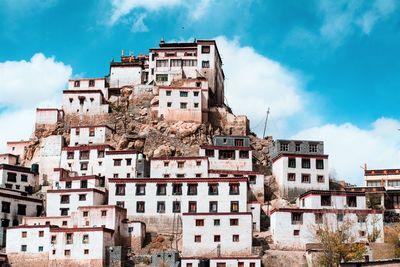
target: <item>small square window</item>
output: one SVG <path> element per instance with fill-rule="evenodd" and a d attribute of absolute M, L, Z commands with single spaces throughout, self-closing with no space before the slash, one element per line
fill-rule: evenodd
<path fill-rule="evenodd" d="M 22 238 L 26 238 L 27 236 L 27 232 L 22 232 L 21 235 Z"/>
<path fill-rule="evenodd" d="M 221 240 L 221 239 L 220 235 L 214 235 L 214 242 L 220 242 Z"/>
<path fill-rule="evenodd" d="M 201 235 L 195 235 L 194 238 L 194 242 L 198 243 L 201 242 Z"/>
<path fill-rule="evenodd" d="M 21 250 L 22 252 L 26 252 L 27 250 L 27 245 L 21 245 Z"/>
<path fill-rule="evenodd" d="M 295 236 L 299 236 L 300 232 L 300 230 L 294 230 L 293 235 Z"/>
<path fill-rule="evenodd" d="M 196 219 L 195 221 L 195 225 L 198 226 L 204 226 L 204 219 Z"/>
<path fill-rule="evenodd" d="M 167 107 L 171 107 L 172 106 L 172 102 L 167 102 Z"/>
<path fill-rule="evenodd" d="M 220 226 L 220 219 L 214 219 L 214 226 Z"/>
<path fill-rule="evenodd" d="M 180 103 L 180 108 L 183 109 L 187 109 L 187 103 L 183 102 Z"/>
<path fill-rule="evenodd" d="M 199 107 L 199 103 L 194 103 L 194 108 L 198 108 Z"/>
<path fill-rule="evenodd" d="M 233 235 L 232 237 L 232 241 L 235 242 L 239 242 L 239 235 Z"/>
<path fill-rule="evenodd" d="M 83 217 L 88 217 L 88 211 L 83 211 Z"/>
<path fill-rule="evenodd" d="M 169 90 L 166 91 L 166 96 L 171 96 L 171 91 Z"/>
<path fill-rule="evenodd" d="M 89 249 L 85 249 L 84 252 L 85 255 L 88 255 L 89 253 Z"/>

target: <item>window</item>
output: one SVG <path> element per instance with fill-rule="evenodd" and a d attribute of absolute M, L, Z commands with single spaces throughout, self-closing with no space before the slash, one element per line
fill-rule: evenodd
<path fill-rule="evenodd" d="M 194 108 L 198 108 L 199 107 L 199 103 L 194 103 Z"/>
<path fill-rule="evenodd" d="M 21 182 L 27 182 L 28 180 L 28 176 L 24 174 L 21 174 Z"/>
<path fill-rule="evenodd" d="M 116 186 L 116 190 L 115 195 L 125 195 L 125 184 L 117 184 Z"/>
<path fill-rule="evenodd" d="M 165 201 L 158 201 L 157 204 L 157 213 L 165 213 Z"/>
<path fill-rule="evenodd" d="M 188 92 L 186 91 L 180 91 L 180 97 L 188 97 Z"/>
<path fill-rule="evenodd" d="M 182 161 L 179 161 L 181 162 L 177 162 L 178 169 L 179 168 L 183 168 L 184 167 L 184 163 L 186 162 Z"/>
<path fill-rule="evenodd" d="M 61 216 L 67 216 L 68 214 L 68 210 L 70 209 L 66 208 L 60 208 L 61 214 Z"/>
<path fill-rule="evenodd" d="M 316 162 L 316 169 L 324 169 L 324 161 L 321 159 L 317 159 Z"/>
<path fill-rule="evenodd" d="M 193 264 L 191 263 L 186 263 L 186 267 L 193 267 Z"/>
<path fill-rule="evenodd" d="M 62 221 L 62 226 L 67 226 L 68 222 L 66 221 Z"/>
<path fill-rule="evenodd" d="M 183 109 L 187 109 L 187 103 L 183 102 L 180 103 L 180 108 Z"/>
<path fill-rule="evenodd" d="M 233 226 L 238 226 L 239 224 L 239 220 L 236 218 L 232 218 L 234 219 L 230 219 L 230 225 Z"/>
<path fill-rule="evenodd" d="M 73 242 L 73 234 L 71 233 L 67 233 L 66 236 L 66 243 L 68 244 L 72 244 Z"/>
<path fill-rule="evenodd" d="M 292 224 L 302 224 L 302 213 L 297 212 L 293 212 L 291 215 Z"/>
<path fill-rule="evenodd" d="M 214 235 L 214 242 L 220 242 L 221 240 L 221 239 L 220 235 Z"/>
<path fill-rule="evenodd" d="M 337 220 L 338 222 L 342 222 L 343 220 L 344 215 L 342 214 L 337 214 Z"/>
<path fill-rule="evenodd" d="M 295 181 L 296 179 L 296 174 L 294 173 L 288 173 L 288 177 L 287 180 L 290 181 Z"/>
<path fill-rule="evenodd" d="M 216 201 L 210 201 L 209 204 L 209 212 L 213 212 L 214 213 L 218 212 L 218 202 Z"/>
<path fill-rule="evenodd" d="M 300 230 L 294 230 L 293 233 L 294 236 L 299 236 L 300 232 Z"/>
<path fill-rule="evenodd" d="M 182 195 L 182 184 L 173 184 L 172 187 L 172 194 L 175 195 Z"/>
<path fill-rule="evenodd" d="M 157 184 L 157 195 L 166 195 L 166 189 L 167 185 L 165 184 Z"/>
<path fill-rule="evenodd" d="M 195 235 L 194 238 L 194 242 L 198 243 L 201 242 L 201 235 Z"/>
<path fill-rule="evenodd" d="M 209 188 L 208 193 L 210 195 L 218 195 L 218 184 L 209 184 L 208 187 Z"/>
<path fill-rule="evenodd" d="M 136 204 L 136 211 L 139 213 L 144 213 L 145 211 L 145 202 L 143 201 L 138 201 Z"/>
<path fill-rule="evenodd" d="M 309 147 L 309 152 L 312 153 L 316 153 L 317 151 L 317 144 L 310 144 Z"/>
<path fill-rule="evenodd" d="M 209 61 L 202 61 L 202 68 L 209 68 L 210 66 L 210 65 Z"/>
<path fill-rule="evenodd" d="M 296 152 L 300 152 L 301 150 L 301 144 L 300 143 L 296 143 L 295 146 L 295 150 Z"/>
<path fill-rule="evenodd" d="M 87 255 L 89 254 L 89 249 L 84 249 L 84 254 Z"/>
<path fill-rule="evenodd" d="M 186 194 L 191 195 L 197 195 L 197 184 L 188 184 L 188 193 Z"/>
<path fill-rule="evenodd" d="M 180 201 L 173 201 L 173 207 L 172 211 L 175 213 L 179 213 L 181 210 L 181 205 Z"/>
<path fill-rule="evenodd" d="M 26 215 L 26 205 L 22 204 L 18 204 L 18 209 L 17 214 L 20 215 Z"/>
<path fill-rule="evenodd" d="M 88 170 L 88 162 L 81 162 L 80 166 L 80 170 Z"/>
<path fill-rule="evenodd" d="M 210 52 L 210 46 L 202 46 L 202 48 L 201 49 L 203 50 L 201 50 L 202 54 L 209 54 Z"/>
<path fill-rule="evenodd" d="M 195 226 L 204 226 L 204 219 L 196 219 L 195 222 Z"/>
<path fill-rule="evenodd" d="M 206 156 L 209 157 L 214 157 L 214 150 L 208 149 L 206 149 L 205 152 Z"/>
<path fill-rule="evenodd" d="M 72 182 L 71 181 L 67 181 L 65 185 L 66 188 L 68 189 L 72 187 Z"/>
<path fill-rule="evenodd" d="M 26 238 L 27 236 L 27 232 L 23 231 L 25 232 L 21 232 L 21 236 L 22 238 Z"/>
<path fill-rule="evenodd" d="M 331 196 L 329 195 L 321 195 L 321 206 L 331 206 Z"/>
<path fill-rule="evenodd" d="M 199 96 L 199 92 L 193 92 L 194 97 L 195 97 Z M 199 86 L 198 85 L 198 87 L 199 87 Z"/>
<path fill-rule="evenodd" d="M 74 152 L 67 152 L 67 159 L 74 159 Z"/>
<path fill-rule="evenodd" d="M 70 256 L 71 255 L 70 250 L 65 250 L 64 253 L 65 256 Z"/>
<path fill-rule="evenodd" d="M 87 188 L 88 182 L 87 180 L 81 180 L 80 183 L 80 187 L 83 188 Z"/>
<path fill-rule="evenodd" d="M 9 202 L 2 201 L 2 212 L 5 213 L 10 213 L 10 207 L 11 203 Z"/>
<path fill-rule="evenodd" d="M 172 106 L 172 102 L 167 102 L 167 107 L 171 107 Z"/>
<path fill-rule="evenodd" d="M 16 173 L 8 172 L 7 173 L 7 181 L 10 182 L 16 182 L 16 178 L 17 174 Z"/>
<path fill-rule="evenodd" d="M 80 81 L 74 81 L 74 87 L 80 87 Z"/>
<path fill-rule="evenodd" d="M 83 211 L 83 217 L 88 217 L 88 211 Z"/>
<path fill-rule="evenodd" d="M 239 151 L 239 158 L 244 159 L 250 158 L 249 157 L 249 151 Z"/>
<path fill-rule="evenodd" d="M 310 159 L 307 159 L 303 158 L 302 161 L 302 168 L 306 169 L 310 169 Z"/>
<path fill-rule="evenodd" d="M 173 92 L 171 90 L 167 90 L 166 92 L 166 96 L 171 96 L 171 92 Z"/>
<path fill-rule="evenodd" d="M 79 194 L 79 201 L 86 201 L 86 194 Z"/>
<path fill-rule="evenodd" d="M 156 82 L 163 82 L 168 81 L 168 74 L 156 74 Z"/>
<path fill-rule="evenodd" d="M 317 175 L 317 182 L 320 183 L 324 183 L 324 176 L 322 175 Z"/>
<path fill-rule="evenodd" d="M 230 188 L 229 194 L 232 195 L 239 195 L 239 183 L 235 183 L 233 184 L 229 184 L 229 190 Z"/>
<path fill-rule="evenodd" d="M 251 175 L 247 178 L 249 179 L 249 184 L 256 184 L 256 176 L 255 175 Z"/>
<path fill-rule="evenodd" d="M 44 231 L 39 231 L 39 237 L 44 237 Z"/>
<path fill-rule="evenodd" d="M 167 67 L 168 65 L 168 60 L 156 60 L 156 67 Z"/>
<path fill-rule="evenodd" d="M 170 67 L 181 67 L 182 65 L 182 60 L 180 59 L 171 59 L 170 65 L 172 66 Z"/>
<path fill-rule="evenodd" d="M 234 160 L 235 158 L 235 151 L 233 150 L 220 150 L 219 153 L 219 159 L 227 159 Z"/>
<path fill-rule="evenodd" d="M 220 219 L 214 219 L 214 226 L 220 226 Z"/>
<path fill-rule="evenodd" d="M 124 208 L 124 203 L 126 202 L 122 201 L 117 201 L 116 204 L 119 208 L 120 207 Z"/>
<path fill-rule="evenodd" d="M 302 183 L 311 183 L 310 174 L 302 174 L 302 181 L 301 179 Z"/>
<path fill-rule="evenodd" d="M 145 190 L 146 186 L 142 184 L 137 184 L 136 187 L 136 195 L 145 195 Z"/>
<path fill-rule="evenodd" d="M 89 242 L 89 236 L 90 235 L 86 234 L 84 236 L 83 234 L 82 241 L 83 244 L 88 244 Z"/>
<path fill-rule="evenodd" d="M 182 63 L 183 63 L 183 66 L 193 67 L 197 66 L 197 60 L 194 60 L 184 59 Z"/>
<path fill-rule="evenodd" d="M 188 212 L 193 212 L 193 213 L 197 212 L 197 202 L 195 201 L 189 201 L 188 210 Z"/>
<path fill-rule="evenodd" d="M 233 235 L 232 237 L 232 241 L 235 242 L 239 242 L 239 235 Z"/>
<path fill-rule="evenodd" d="M 287 143 L 281 143 L 280 146 L 280 151 L 288 151 L 289 149 L 289 144 Z"/>
<path fill-rule="evenodd" d="M 296 158 L 288 158 L 288 167 L 291 168 L 296 168 Z"/>
<path fill-rule="evenodd" d="M 365 235 L 365 231 L 359 231 L 359 233 L 360 237 L 364 237 Z"/>
<path fill-rule="evenodd" d="M 323 223 L 323 214 L 321 213 L 315 213 L 315 222 L 316 224 L 320 224 Z"/>
<path fill-rule="evenodd" d="M 56 244 L 56 237 L 57 236 L 53 235 L 51 237 L 51 244 Z"/>
<path fill-rule="evenodd" d="M 89 158 L 89 151 L 80 151 L 79 158 L 81 160 L 88 160 Z"/>
<path fill-rule="evenodd" d="M 113 160 L 114 162 L 114 166 L 121 166 L 122 159 L 115 159 Z"/>
<path fill-rule="evenodd" d="M 27 245 L 21 245 L 21 250 L 22 252 L 26 252 L 27 250 Z"/>
<path fill-rule="evenodd" d="M 239 202 L 237 201 L 231 201 L 231 212 L 239 212 Z"/>
<path fill-rule="evenodd" d="M 217 263 L 216 267 L 226 267 L 226 263 Z"/>
<path fill-rule="evenodd" d="M 357 197 L 355 196 L 347 196 L 346 198 L 347 206 L 350 207 L 357 207 Z"/>
<path fill-rule="evenodd" d="M 63 204 L 68 204 L 69 202 L 69 195 L 63 195 L 62 194 L 60 203 Z"/>
<path fill-rule="evenodd" d="M 104 150 L 98 150 L 98 158 L 104 158 L 105 152 Z"/>

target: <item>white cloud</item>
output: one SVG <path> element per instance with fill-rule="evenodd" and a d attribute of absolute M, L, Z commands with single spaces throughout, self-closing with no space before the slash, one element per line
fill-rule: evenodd
<path fill-rule="evenodd" d="M 256 52 L 252 47 L 246 46 L 242 46 L 237 39 L 229 40 L 225 37 L 221 36 L 216 38 L 217 43 L 222 59 L 224 66 L 224 72 L 226 77 L 225 90 L 225 94 L 228 103 L 235 114 L 239 114 L 248 115 L 252 123 L 252 127 L 256 126 L 257 122 L 262 121 L 266 114 L 267 107 L 271 107 L 271 114 L 278 124 L 285 124 L 285 120 L 303 110 L 304 105 L 307 103 L 307 96 L 302 88 L 302 79 L 294 72 L 289 70 L 278 62 L 271 59 Z M 279 129 L 284 126 L 278 125 Z"/>
<path fill-rule="evenodd" d="M 42 53 L 37 53 L 28 61 L 12 61 L 0 62 L 0 84 L 2 84 L 0 98 L 0 107 L 5 108 L 0 114 L 0 125 L 2 125 L 0 135 L 0 152 L 4 149 L 6 140 L 16 140 L 29 138 L 34 128 L 35 118 L 35 107 L 59 107 L 61 100 L 61 94 L 66 85 L 68 79 L 71 75 L 72 71 L 71 67 L 61 62 L 57 62 L 53 57 L 45 57 Z"/>
<path fill-rule="evenodd" d="M 212 1 L 213 0 L 202 0 L 198 1 L 192 0 L 188 1 L 178 0 L 145 0 L 147 1 L 139 0 L 110 0 L 112 8 L 111 13 L 111 17 L 107 24 L 114 25 L 124 17 L 132 13 L 136 10 L 141 10 L 142 14 L 137 17 L 132 27 L 132 31 L 139 32 L 148 31 L 147 26 L 143 22 L 143 20 L 148 13 L 155 13 L 155 12 L 165 8 L 169 8 L 178 7 L 182 8 L 189 14 L 188 19 L 193 21 L 198 20 L 204 16 Z"/>
<path fill-rule="evenodd" d="M 365 34 L 369 34 L 378 21 L 384 19 L 393 13 L 396 8 L 396 4 L 395 0 L 376 0 L 372 1 L 340 0 L 334 1 L 324 0 L 319 2 L 319 12 L 321 12 L 323 18 L 323 22 L 320 28 L 320 32 L 321 36 L 337 45 L 339 44 L 348 36 L 359 30 Z"/>
<path fill-rule="evenodd" d="M 147 16 L 147 14 L 143 13 L 138 16 L 132 26 L 132 32 L 148 32 L 149 28 L 145 25 L 144 20 Z"/>
<path fill-rule="evenodd" d="M 145 1 L 141 0 L 111 0 L 112 12 L 110 22 L 111 25 L 115 24 L 119 19 L 128 14 L 132 11 L 136 9 L 143 9 L 147 11 L 156 11 L 162 8 L 167 8 L 182 4 L 184 2 L 181 0 L 149 0 Z"/>
<path fill-rule="evenodd" d="M 339 179 L 344 179 L 352 183 L 363 185 L 363 170 L 360 168 L 366 163 L 369 169 L 380 168 L 398 168 L 400 157 L 400 132 L 397 130 L 400 129 L 400 121 L 386 118 L 380 118 L 371 124 L 370 129 L 362 129 L 350 123 L 338 125 L 334 124 L 328 124 L 304 130 L 292 137 L 295 139 L 320 140 L 325 141 L 325 153 L 329 155 L 330 168 L 336 171 Z"/>
<path fill-rule="evenodd" d="M 36 106 L 39 102 L 48 101 L 59 98 L 60 94 L 65 87 L 66 83 L 72 72 L 72 68 L 60 62 L 58 62 L 52 57 L 47 58 L 42 53 L 37 53 L 28 61 L 8 61 L 0 63 L 0 81 L 1 87 L 0 102 L 0 106 L 4 106 L 14 108 L 23 108 Z"/>

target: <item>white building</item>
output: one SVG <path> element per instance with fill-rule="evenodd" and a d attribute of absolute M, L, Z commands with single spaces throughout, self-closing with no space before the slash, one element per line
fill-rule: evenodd
<path fill-rule="evenodd" d="M 157 178 L 193 178 L 208 177 L 208 158 L 203 156 L 195 156 L 191 157 L 165 157 L 151 158 L 150 171 L 150 177 Z"/>
<path fill-rule="evenodd" d="M 113 129 L 106 125 L 95 125 L 93 126 L 77 126 L 71 127 L 70 132 L 70 136 L 69 145 L 72 146 L 84 145 L 99 144 L 103 144 L 110 140 L 111 136 L 114 131 Z"/>
<path fill-rule="evenodd" d="M 200 156 L 204 156 L 208 157 L 209 161 L 209 169 L 216 170 L 224 170 L 247 171 L 252 171 L 253 167 L 252 158 L 253 158 L 252 153 L 253 149 L 249 143 L 249 138 L 244 136 L 239 137 L 229 136 L 215 136 L 212 145 L 205 144 L 200 146 Z"/>
<path fill-rule="evenodd" d="M 31 193 L 37 188 L 38 184 L 38 173 L 35 172 L 30 168 L 14 165 L 0 164 L 0 186 L 10 189 Z"/>
<path fill-rule="evenodd" d="M 182 220 L 183 232 L 182 254 L 186 257 L 200 257 L 233 256 L 247 256 L 252 254 L 252 214 L 249 212 L 228 213 L 222 212 L 217 213 L 183 213 Z"/>
<path fill-rule="evenodd" d="M 54 169 L 60 167 L 61 156 L 62 150 L 64 146 L 64 139 L 62 135 L 51 135 L 41 139 L 40 144 L 39 157 L 37 161 L 35 161 L 39 169 L 39 185 L 47 185 L 51 183 L 51 178 L 53 174 Z"/>
<path fill-rule="evenodd" d="M 366 208 L 365 199 L 365 193 L 359 192 L 333 191 L 310 191 L 300 196 L 298 200 L 299 208 L 281 208 L 271 211 L 271 232 L 274 244 L 279 248 L 304 249 L 306 244 L 318 242 L 315 237 L 317 231 L 321 228 L 327 227 L 333 231 L 337 231 L 344 222 L 348 225 L 348 233 L 355 242 L 368 242 L 368 235 L 372 234 L 374 228 L 380 231 L 379 235 L 376 242 L 383 242 L 383 217 L 382 210 L 374 210 Z"/>
<path fill-rule="evenodd" d="M 114 148 L 109 145 L 105 144 L 100 144 L 96 145 L 78 146 L 65 147 L 62 149 L 61 156 L 61 160 L 60 167 L 67 170 L 72 172 L 76 172 L 80 176 L 92 175 L 105 176 L 105 157 L 106 151 L 114 150 Z"/>
<path fill-rule="evenodd" d="M 5 154 L 0 154 L 0 164 L 17 165 L 18 163 L 18 157 L 19 156 L 8 153 L 3 153 Z"/>
<path fill-rule="evenodd" d="M 270 146 L 270 157 L 272 161 L 272 172 L 280 189 L 282 196 L 291 198 L 295 198 L 306 191 L 315 189 L 318 190 L 329 190 L 329 179 L 328 156 L 323 153 L 323 142 L 315 141 L 280 140 L 277 140 Z"/>
<path fill-rule="evenodd" d="M 21 223 L 24 216 L 38 216 L 42 214 L 43 208 L 43 202 L 41 199 L 31 196 L 27 196 L 26 193 L 8 189 L 2 188 L 0 189 L 1 213 L 1 217 L 0 238 L 1 246 L 5 246 L 5 231 L 7 227 L 12 226 L 16 226 Z"/>
<path fill-rule="evenodd" d="M 72 115 L 92 115 L 107 114 L 109 111 L 109 106 L 106 101 L 104 94 L 101 90 L 64 90 L 63 93 L 62 108 L 65 114 Z"/>
<path fill-rule="evenodd" d="M 222 61 L 215 41 L 211 40 L 197 40 L 197 41 L 185 43 L 167 43 L 161 41 L 158 48 L 151 48 L 149 55 L 149 82 L 155 81 L 155 84 L 161 86 L 168 86 L 177 80 L 188 79 L 194 79 L 200 77 L 204 77 L 208 80 L 210 105 L 223 105 L 224 101 L 224 74 L 222 68 Z"/>
<path fill-rule="evenodd" d="M 108 92 L 105 78 L 80 78 L 78 79 L 70 79 L 68 82 L 68 90 L 85 90 L 83 91 L 91 90 L 95 91 L 96 90 L 100 90 L 107 100 L 108 96 Z"/>
<path fill-rule="evenodd" d="M 138 157 L 139 153 L 135 150 L 126 150 L 120 151 L 110 150 L 106 151 L 106 155 L 105 162 L 106 163 L 105 170 L 105 176 L 108 178 L 137 178 L 137 173 L 144 170 L 138 170 L 137 165 Z"/>
<path fill-rule="evenodd" d="M 211 257 L 206 259 L 198 257 L 181 257 L 181 267 L 201 267 L 205 264 L 209 264 L 205 266 L 216 267 L 261 267 L 261 258 L 257 256 L 232 256 L 228 257 Z"/>
<path fill-rule="evenodd" d="M 222 178 L 217 180 L 213 178 L 158 178 L 160 179 L 151 178 L 147 179 L 109 179 L 109 203 L 113 205 L 118 205 L 126 208 L 130 218 L 143 220 L 149 227 L 154 227 L 159 229 L 172 227 L 172 220 L 177 217 L 186 212 L 191 213 L 198 212 L 202 213 L 207 212 L 223 212 L 227 213 L 232 212 L 247 212 L 247 178 Z M 259 217 L 253 219 L 259 222 Z M 157 220 L 157 224 L 151 223 Z"/>
<path fill-rule="evenodd" d="M 37 108 L 36 111 L 36 116 L 35 129 L 44 128 L 48 129 L 52 129 L 56 128 L 57 124 L 58 123 L 62 120 L 63 116 L 63 111 L 56 108 Z"/>
<path fill-rule="evenodd" d="M 185 80 L 177 84 L 173 84 L 168 86 L 159 86 L 158 88 L 159 94 L 158 117 L 161 117 L 167 121 L 185 121 L 201 123 L 208 121 L 209 101 L 209 92 L 208 81 L 204 78 L 196 78 L 198 79 Z"/>
<path fill-rule="evenodd" d="M 18 156 L 22 159 L 25 153 L 25 149 L 30 143 L 30 141 L 8 141 L 7 144 L 7 153 L 13 154 Z"/>

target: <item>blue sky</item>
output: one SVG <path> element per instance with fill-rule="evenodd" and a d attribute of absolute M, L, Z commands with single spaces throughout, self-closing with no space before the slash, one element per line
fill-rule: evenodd
<path fill-rule="evenodd" d="M 217 38 L 221 44 L 221 51 L 227 74 L 227 100 L 235 112 L 244 113 L 250 117 L 254 132 L 260 133 L 266 108 L 271 106 L 271 117 L 268 132 L 276 138 L 292 138 L 321 139 L 326 142 L 327 153 L 331 154 L 331 162 L 338 176 L 359 183 L 363 172 L 359 167 L 365 162 L 374 168 L 398 167 L 400 142 L 399 121 L 400 109 L 396 106 L 399 100 L 400 74 L 400 3 L 393 0 L 343 1 L 269 1 L 255 0 L 241 1 L 203 0 L 199 1 L 163 0 L 144 1 L 130 0 L 104 0 L 98 1 L 26 0 L 20 1 L 0 0 L 0 80 L 5 86 L 0 91 L 6 92 L 0 98 L 0 122 L 23 122 L 34 107 L 41 105 L 60 105 L 61 92 L 68 77 L 75 76 L 97 77 L 107 75 L 110 58 L 118 58 L 122 49 L 138 54 L 148 52 L 148 48 L 156 46 L 162 36 L 167 40 L 191 40 L 195 38 Z M 21 138 L 28 136 L 17 124 L 12 131 L 0 134 L 0 142 L 10 137 Z M 23 93 L 18 97 L 25 98 L 20 105 L 8 100 L 18 90 Z M 26 81 L 26 85 L 15 85 L 10 77 Z M 48 80 L 47 88 L 43 89 L 42 80 Z M 37 69 L 47 70 L 44 66 L 49 66 L 48 71 L 37 73 Z M 40 54 L 34 62 L 32 57 L 36 54 Z M 12 66 L 13 72 L 4 72 Z"/>

